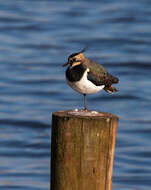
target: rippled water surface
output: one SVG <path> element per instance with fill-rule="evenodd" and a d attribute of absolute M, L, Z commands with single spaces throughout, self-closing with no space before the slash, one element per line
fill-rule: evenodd
<path fill-rule="evenodd" d="M 83 47 L 88 46 L 86 56 L 101 63 L 106 67 L 108 71 L 120 78 L 120 82 L 117 86 L 119 92 L 113 95 L 109 95 L 104 92 L 88 96 L 88 105 L 89 109 L 95 109 L 116 114 L 121 118 L 118 126 L 115 157 L 113 180 L 113 190 L 151 190 L 151 117 L 150 113 L 151 105 L 151 81 L 150 77 L 151 63 L 151 16 L 150 1 L 146 0 L 140 1 L 136 0 L 132 1 L 128 0 L 122 1 L 118 0 L 98 1 L 76 1 L 20 0 L 6 1 L 0 1 L 0 69 L 1 73 L 0 78 L 0 169 L 0 189 L 7 190 L 19 189 L 32 190 L 48 190 L 50 186 L 50 139 L 51 117 L 52 112 L 64 109 L 81 108 L 83 104 L 81 95 L 71 90 L 65 82 L 64 71 L 66 70 L 60 66 L 66 62 L 69 54 L 81 50 Z"/>

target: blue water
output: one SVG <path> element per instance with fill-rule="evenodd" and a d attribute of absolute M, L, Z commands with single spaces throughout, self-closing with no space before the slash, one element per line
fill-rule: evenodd
<path fill-rule="evenodd" d="M 36 0 L 6 0 L 0 2 L 0 72 L 1 70 L 0 80 L 0 189 L 7 190 L 48 190 L 50 187 L 50 142 L 51 116 L 52 112 L 64 109 L 83 108 L 83 100 L 81 95 L 75 92 L 67 86 L 64 75 L 65 69 L 61 65 L 66 62 L 69 54 L 78 51 L 87 46 L 86 56 L 103 64 L 108 71 L 120 78 L 120 82 L 117 86 L 119 92 L 113 95 L 109 95 L 104 92 L 88 96 L 88 105 L 89 109 L 97 110 L 114 113 L 119 116 L 120 120 L 118 127 L 113 178 L 113 190 L 150 190 L 151 184 L 151 115 L 150 111 L 151 107 L 151 81 L 150 77 L 151 63 L 151 17 L 150 0 L 145 0 L 141 1 L 137 0 L 132 1 L 128 0 L 88 1 L 70 1 L 64 0 L 60 1 Z"/>

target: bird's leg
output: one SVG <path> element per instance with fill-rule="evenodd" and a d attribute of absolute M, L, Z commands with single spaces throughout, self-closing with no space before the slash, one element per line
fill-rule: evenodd
<path fill-rule="evenodd" d="M 88 111 L 86 103 L 86 94 L 82 94 L 84 95 L 84 111 Z"/>

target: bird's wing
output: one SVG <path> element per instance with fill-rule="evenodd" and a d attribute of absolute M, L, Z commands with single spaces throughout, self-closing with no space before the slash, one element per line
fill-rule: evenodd
<path fill-rule="evenodd" d="M 85 63 L 83 64 L 85 64 L 88 69 L 89 67 L 88 77 L 87 75 L 88 80 L 89 80 L 97 86 L 103 85 L 107 86 L 111 86 L 114 83 L 118 83 L 118 79 L 107 72 L 103 66 L 96 62 L 93 62 L 90 60 Z"/>

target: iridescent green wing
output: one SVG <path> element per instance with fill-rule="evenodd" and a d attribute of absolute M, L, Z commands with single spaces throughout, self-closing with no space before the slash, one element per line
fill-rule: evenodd
<path fill-rule="evenodd" d="M 87 77 L 88 77 L 88 81 L 89 80 L 94 83 L 94 84 L 98 86 L 103 85 L 106 83 L 108 73 L 107 72 L 103 66 L 96 62 L 94 62 L 90 60 L 87 61 L 83 64 L 90 70 Z"/>

